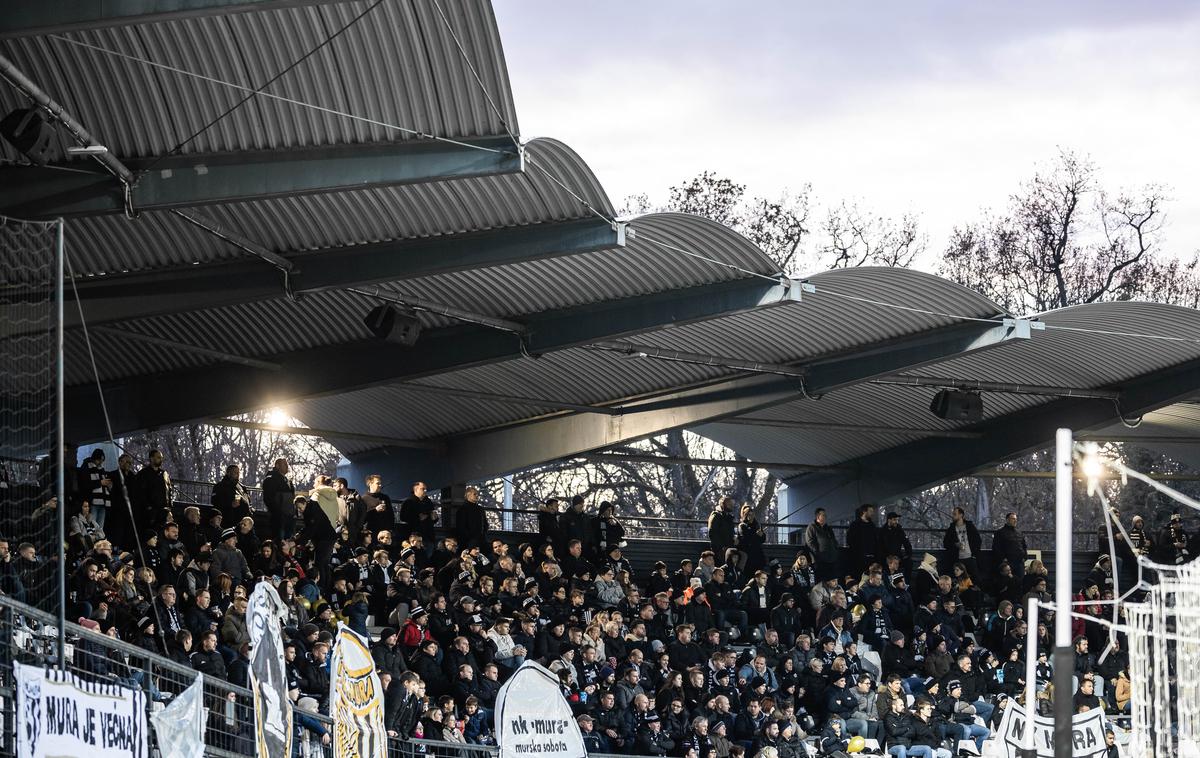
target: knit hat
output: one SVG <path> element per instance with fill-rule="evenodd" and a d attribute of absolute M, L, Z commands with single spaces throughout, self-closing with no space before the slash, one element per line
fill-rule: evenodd
<path fill-rule="evenodd" d="M 610 666 L 606 665 L 601 667 L 599 671 L 599 678 L 602 680 L 607 679 L 606 678 L 615 674 L 615 670 Z"/>
<path fill-rule="evenodd" d="M 236 538 L 237 534 L 236 530 L 232 528 L 226 528 L 221 534 L 221 541 L 223 542 L 231 538 Z"/>
<path fill-rule="evenodd" d="M 360 546 L 353 549 L 353 556 L 356 557 L 363 555 L 368 555 L 368 550 L 364 547 Z"/>
<path fill-rule="evenodd" d="M 660 721 L 660 717 L 656 710 L 649 710 L 643 718 L 642 720 L 647 723 L 658 722 Z"/>
<path fill-rule="evenodd" d="M 148 616 L 144 616 L 138 620 L 137 625 L 138 630 L 144 632 L 151 626 L 155 624 L 154 619 Z"/>
<path fill-rule="evenodd" d="M 96 620 L 84 617 L 80 617 L 77 623 L 81 626 L 92 631 L 99 632 L 100 628 L 100 624 Z"/>
<path fill-rule="evenodd" d="M 414 619 L 426 614 L 426 610 L 420 605 L 416 605 L 411 608 L 409 612 L 409 616 Z"/>
<path fill-rule="evenodd" d="M 961 688 L 962 684 L 961 680 L 957 679 L 951 679 L 947 684 L 946 690 L 948 692 L 952 691 L 957 688 Z"/>
<path fill-rule="evenodd" d="M 397 634 L 399 632 L 395 629 L 390 627 L 384 627 L 380 632 L 379 637 L 380 641 L 385 640 L 389 637 Z"/>
<path fill-rule="evenodd" d="M 893 643 L 901 641 L 905 639 L 905 635 L 899 630 L 892 630 L 889 635 L 889 640 Z"/>
<path fill-rule="evenodd" d="M 414 549 L 410 548 L 404 548 L 400 553 L 400 558 L 404 559 L 409 557 L 415 555 Z"/>
<path fill-rule="evenodd" d="M 475 614 L 470 617 L 469 622 L 470 625 L 483 625 L 483 619 L 480 614 Z"/>

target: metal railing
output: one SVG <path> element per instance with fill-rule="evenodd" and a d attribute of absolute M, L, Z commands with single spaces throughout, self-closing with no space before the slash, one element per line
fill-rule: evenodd
<path fill-rule="evenodd" d="M 67 623 L 66 668 L 87 681 L 141 688 L 145 692 L 148 711 L 155 712 L 193 683 L 198 673 L 193 669 L 116 638 Z M 0 756 L 16 758 L 16 688 L 13 663 L 57 667 L 57 630 L 54 616 L 0 595 L 0 640 L 7 641 L 0 645 L 0 717 L 5 725 L 0 738 Z M 208 715 L 204 735 L 206 755 L 216 758 L 237 758 L 254 755 L 252 694 L 248 689 L 211 677 L 204 677 L 204 699 Z M 498 754 L 497 747 L 423 739 L 391 739 L 388 746 L 389 758 L 490 758 Z M 300 758 L 332 758 L 332 747 L 302 728 L 299 751 Z M 308 713 L 332 733 L 332 720 L 321 713 Z M 157 748 L 153 728 L 150 732 L 150 748 Z"/>
<path fill-rule="evenodd" d="M 699 519 L 622 514 L 618 517 L 628 537 L 639 539 L 666 539 L 684 541 L 704 541 L 708 539 L 707 517 Z M 486 507 L 490 530 L 538 533 L 537 509 Z M 214 483 L 183 480 L 174 480 L 176 503 L 209 505 Z M 944 528 L 905 528 L 915 553 L 943 551 Z M 806 525 L 780 522 L 764 522 L 768 544 L 796 544 Z M 1055 532 L 1048 530 L 1023 531 L 1029 549 L 1047 551 L 1055 549 Z M 1075 532 L 1073 536 L 1075 550 L 1093 552 L 1099 550 L 1096 532 Z M 260 487 L 246 487 L 252 509 L 258 512 L 265 512 Z M 983 550 L 991 550 L 992 530 L 980 530 Z M 841 543 L 845 545 L 845 535 L 848 525 L 831 525 Z M 512 525 L 506 528 L 505 521 L 510 521 Z"/>

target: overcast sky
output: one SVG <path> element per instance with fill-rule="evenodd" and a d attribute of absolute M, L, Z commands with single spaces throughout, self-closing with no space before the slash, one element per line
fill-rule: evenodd
<path fill-rule="evenodd" d="M 747 185 L 750 193 L 771 196 L 809 182 L 820 201 L 854 199 L 884 214 L 920 213 L 934 249 L 941 249 L 953 224 L 977 218 L 984 207 L 999 208 L 1036 165 L 1050 162 L 1061 145 L 1091 155 L 1110 188 L 1158 182 L 1171 187 L 1167 249 L 1189 256 L 1200 244 L 1200 2 L 967 3 L 625 2 L 580 3 L 543 0 L 495 0 L 523 138 L 548 135 L 565 141 L 587 161 L 618 206 L 630 194 L 645 192 L 661 203 L 669 186 L 709 169 Z"/>

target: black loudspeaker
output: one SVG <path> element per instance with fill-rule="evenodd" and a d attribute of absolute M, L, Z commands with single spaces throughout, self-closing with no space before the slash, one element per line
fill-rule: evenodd
<path fill-rule="evenodd" d="M 45 120 L 40 110 L 32 109 L 18 109 L 11 112 L 0 121 L 0 134 L 17 150 L 32 162 L 43 166 L 55 158 L 53 144 L 55 133 L 53 128 Z"/>
<path fill-rule="evenodd" d="M 940 418 L 953 421 L 977 422 L 982 420 L 983 410 L 982 398 L 980 394 L 958 390 L 941 390 L 934 397 L 930 406 L 931 412 Z"/>
<path fill-rule="evenodd" d="M 383 304 L 372 309 L 364 318 L 364 323 L 376 338 L 407 346 L 414 346 L 420 334 L 420 323 L 416 316 L 410 313 L 403 313 L 390 304 Z"/>

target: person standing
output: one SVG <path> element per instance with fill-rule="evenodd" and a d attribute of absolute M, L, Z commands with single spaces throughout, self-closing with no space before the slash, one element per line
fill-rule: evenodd
<path fill-rule="evenodd" d="M 840 558 L 840 551 L 836 536 L 832 528 L 827 523 L 826 512 L 824 508 L 818 508 L 815 513 L 813 522 L 807 526 L 804 536 L 804 543 L 814 557 L 815 568 L 818 582 L 837 577 Z"/>
<path fill-rule="evenodd" d="M 890 556 L 894 555 L 899 559 L 901 572 L 906 578 L 911 576 L 913 549 L 912 545 L 904 529 L 900 523 L 900 514 L 894 511 L 887 513 L 885 525 L 879 532 L 879 556 L 885 560 Z"/>
<path fill-rule="evenodd" d="M 872 562 L 880 560 L 878 555 L 879 541 L 878 529 L 875 524 L 876 507 L 872 504 L 863 504 L 856 512 L 856 520 L 847 528 L 846 543 L 848 558 L 848 571 L 856 577 L 863 575 Z"/>
<path fill-rule="evenodd" d="M 339 522 L 347 530 L 350 540 L 358 545 L 365 527 L 366 507 L 356 490 L 349 488 L 347 479 L 340 477 L 335 480 L 336 493 L 338 498 Z"/>
<path fill-rule="evenodd" d="M 541 544 L 548 543 L 553 546 L 560 542 L 560 512 L 559 499 L 555 497 L 548 497 L 540 507 L 537 514 L 538 529 L 541 537 Z"/>
<path fill-rule="evenodd" d="M 945 531 L 943 545 L 947 555 L 946 565 L 951 566 L 956 562 L 962 562 L 975 583 L 980 583 L 978 557 L 981 552 L 981 538 L 974 523 L 966 519 L 964 509 L 956 506 L 952 512 L 952 521 Z"/>
<path fill-rule="evenodd" d="M 735 533 L 736 527 L 732 511 L 734 503 L 733 497 L 723 497 L 710 515 L 708 522 L 709 538 L 713 553 L 723 560 L 729 549 L 735 547 Z"/>
<path fill-rule="evenodd" d="M 151 525 L 165 523 L 169 515 L 173 499 L 171 476 L 163 468 L 163 454 L 157 450 L 150 450 L 147 464 L 138 472 L 133 491 L 138 512 L 142 522 Z"/>
<path fill-rule="evenodd" d="M 286 458 L 281 457 L 276 460 L 273 468 L 264 479 L 262 483 L 262 495 L 269 517 L 270 536 L 280 545 L 285 538 L 293 537 L 295 516 L 295 486 L 288 476 L 289 464 Z"/>
<path fill-rule="evenodd" d="M 993 536 L 992 554 L 997 571 L 1002 561 L 1007 561 L 1012 569 L 1014 577 L 1019 584 L 1024 575 L 1027 546 L 1025 536 L 1017 529 L 1018 515 L 1014 512 L 1008 512 L 1005 516 L 1005 525 L 996 531 Z"/>
<path fill-rule="evenodd" d="M 315 564 L 319 571 L 323 593 L 327 596 L 332 580 L 333 572 L 330 568 L 332 555 L 337 534 L 325 512 L 315 501 L 311 501 L 303 496 L 297 496 L 294 503 L 298 514 L 302 520 L 302 527 L 296 538 L 299 543 L 311 542 L 314 548 Z"/>
<path fill-rule="evenodd" d="M 474 487 L 467 487 L 464 493 L 464 500 L 456 512 L 455 533 L 458 538 L 459 548 L 467 550 L 478 548 L 483 549 L 488 543 L 488 524 L 487 515 L 479 501 L 479 490 Z"/>
<path fill-rule="evenodd" d="M 388 495 L 382 491 L 382 477 L 378 474 L 371 474 L 365 480 L 368 492 L 360 496 L 366 509 L 365 526 L 373 535 L 385 530 L 391 536 L 394 544 L 398 547 L 403 540 L 398 538 L 394 533 L 396 526 L 395 511 L 392 501 Z M 402 538 L 408 538 L 406 533 Z"/>
<path fill-rule="evenodd" d="M 236 465 L 228 465 L 223 479 L 214 486 L 210 501 L 222 514 L 224 524 L 230 525 L 237 524 L 244 518 L 253 516 L 250 507 L 249 497 L 244 486 L 240 480 L 240 467 Z"/>
<path fill-rule="evenodd" d="M 101 529 L 104 527 L 108 509 L 112 502 L 112 478 L 104 468 L 105 454 L 103 449 L 96 448 L 78 469 L 78 485 L 77 490 L 79 497 L 91 503 L 91 516 Z"/>
<path fill-rule="evenodd" d="M 766 561 L 763 547 L 766 540 L 765 529 L 758 520 L 751 505 L 747 504 L 740 509 L 740 519 L 737 532 L 737 548 L 745 555 L 743 569 L 747 575 L 751 575 L 766 565 Z"/>
<path fill-rule="evenodd" d="M 411 534 L 416 533 L 420 535 L 428 557 L 435 543 L 434 527 L 436 520 L 434 504 L 427 494 L 427 485 L 421 481 L 413 482 L 411 495 L 402 502 L 400 508 L 400 519 L 406 531 L 403 536 L 406 540 Z"/>

